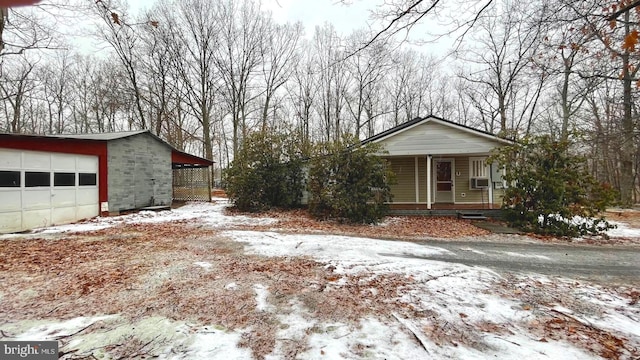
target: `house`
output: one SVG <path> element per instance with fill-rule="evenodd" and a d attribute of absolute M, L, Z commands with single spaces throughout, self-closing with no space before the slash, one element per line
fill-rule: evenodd
<path fill-rule="evenodd" d="M 494 148 L 511 144 L 513 142 L 488 133 L 433 116 L 427 116 L 404 123 L 365 140 L 361 143 L 379 143 L 385 152 L 382 156 L 388 160 L 398 182 L 392 186 L 393 201 L 390 205 L 391 210 L 452 210 L 495 209 L 500 208 L 505 185 L 502 179 L 502 169 L 495 164 L 488 163 L 487 159 Z"/>
<path fill-rule="evenodd" d="M 123 211 L 155 206 L 170 206 L 173 200 L 186 199 L 210 201 L 210 170 L 212 161 L 177 150 L 147 130 L 111 133 L 44 136 L 40 135 L 0 134 L 0 228 L 0 233 L 17 232 L 50 225 L 68 223 L 100 215 L 118 214 Z"/>

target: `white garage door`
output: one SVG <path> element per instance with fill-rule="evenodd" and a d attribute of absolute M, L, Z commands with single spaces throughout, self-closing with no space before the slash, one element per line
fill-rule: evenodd
<path fill-rule="evenodd" d="M 73 222 L 98 215 L 98 156 L 92 156 L 7 149 L 0 148 L 0 233 L 6 233 L 22 231 L 40 227 Z"/>

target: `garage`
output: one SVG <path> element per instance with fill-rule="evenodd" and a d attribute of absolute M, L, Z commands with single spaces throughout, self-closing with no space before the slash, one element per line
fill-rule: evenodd
<path fill-rule="evenodd" d="M 110 133 L 45 136 L 47 135 L 0 134 L 0 233 L 18 232 L 46 226 L 69 223 L 96 216 L 116 215 L 122 212 L 145 208 L 169 208 L 174 200 L 184 200 L 175 197 L 188 189 L 191 196 L 187 200 L 210 201 L 210 167 L 213 161 L 180 151 L 147 130 Z M 198 170 L 201 176 L 185 176 L 187 170 L 192 172 Z"/>
<path fill-rule="evenodd" d="M 56 224 L 67 223 L 96 216 L 99 212 L 98 179 L 98 157 L 96 156 L 7 149 L 0 148 L 0 222 L 0 233 L 15 232 Z"/>

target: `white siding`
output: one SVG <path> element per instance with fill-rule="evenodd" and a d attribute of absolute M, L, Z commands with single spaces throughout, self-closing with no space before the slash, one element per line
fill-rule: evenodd
<path fill-rule="evenodd" d="M 492 149 L 501 144 L 498 141 L 491 139 L 489 135 L 485 136 L 481 134 L 468 130 L 462 129 L 439 123 L 435 120 L 432 120 L 399 132 L 379 141 L 383 145 L 389 156 L 417 155 L 436 154 L 450 155 L 461 154 L 484 154 L 489 153 Z"/>

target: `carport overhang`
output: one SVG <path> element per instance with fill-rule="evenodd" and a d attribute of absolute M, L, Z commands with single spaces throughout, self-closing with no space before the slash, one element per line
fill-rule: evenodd
<path fill-rule="evenodd" d="M 193 155 L 174 149 L 172 149 L 172 169 L 191 168 L 205 168 L 213 165 L 215 161 L 213 161 Z"/>

